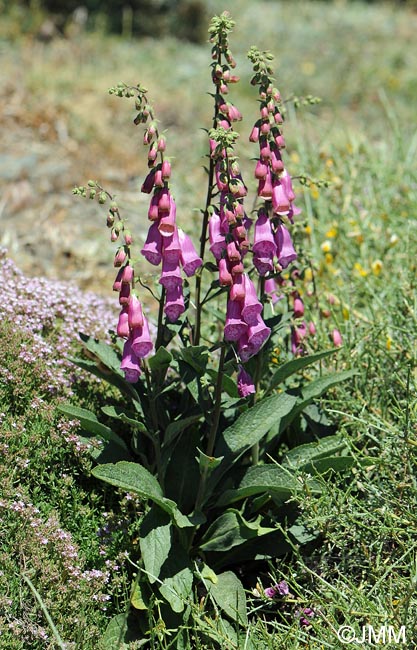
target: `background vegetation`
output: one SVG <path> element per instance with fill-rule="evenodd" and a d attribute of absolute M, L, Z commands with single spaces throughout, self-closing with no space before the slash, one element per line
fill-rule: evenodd
<path fill-rule="evenodd" d="M 338 356 L 338 368 L 356 368 L 356 378 L 328 396 L 324 404 L 356 458 L 371 457 L 375 461 L 364 469 L 359 464 L 339 479 L 326 482 L 321 498 L 305 497 L 302 507 L 320 540 L 301 551 L 297 547 L 277 565 L 268 567 L 247 586 L 253 595 L 249 638 L 255 648 L 339 648 L 335 631 L 342 625 L 407 625 L 408 648 L 417 647 L 415 621 L 417 571 L 416 414 L 416 211 L 417 198 L 415 164 L 417 137 L 415 122 L 417 52 L 414 46 L 417 18 L 413 11 L 382 3 L 256 2 L 236 1 L 231 9 L 238 24 L 231 41 L 242 79 L 233 98 L 250 125 L 256 114 L 245 53 L 252 42 L 276 54 L 278 84 L 283 93 L 320 95 L 322 104 L 291 115 L 285 133 L 294 176 L 302 172 L 331 181 L 329 189 L 298 189 L 304 219 L 298 225 L 298 240 L 311 257 L 322 318 L 342 331 L 345 346 Z M 206 135 L 198 129 L 210 120 L 208 45 L 177 42 L 172 36 L 131 40 L 69 26 L 46 42 L 37 38 L 37 29 L 21 29 L 38 18 L 13 5 L 0 24 L 1 81 L 0 88 L 1 123 L 6 145 L 0 161 L 3 190 L 2 236 L 16 262 L 30 275 L 50 230 L 65 233 L 68 222 L 76 240 L 67 239 L 72 256 L 62 257 L 59 238 L 41 255 L 48 277 L 68 278 L 75 273 L 81 284 L 105 294 L 113 279 L 103 219 L 88 205 L 80 220 L 80 205 L 65 205 L 65 219 L 51 205 L 46 220 L 39 222 L 42 207 L 91 176 L 110 181 L 131 216 L 132 228 L 139 239 L 147 231 L 145 203 L 136 191 L 145 171 L 140 142 L 133 141 L 125 104 L 107 96 L 105 90 L 119 80 L 144 83 L 154 99 L 174 156 L 174 188 L 188 231 L 193 234 L 200 204 Z M 13 286 L 25 309 L 19 322 L 9 294 L 2 301 L 0 401 L 3 457 L 1 510 L 0 645 L 13 649 L 55 647 L 51 631 L 27 578 L 40 596 L 61 636 L 72 648 L 95 648 L 111 614 L 123 611 L 129 598 L 125 551 L 134 554 L 137 544 L 136 517 L 141 505 L 123 494 L 115 503 L 102 486 L 84 476 L 90 461 L 78 445 L 76 433 L 56 412 L 57 403 L 71 389 L 80 405 L 92 407 L 121 399 L 97 383 L 60 383 L 48 392 L 49 371 L 66 352 L 55 352 L 63 322 L 51 319 L 50 296 L 58 286 L 29 288 L 21 297 L 22 276 L 4 261 L 2 286 Z M 49 185 L 41 184 L 53 174 L 46 167 L 40 179 L 30 166 L 10 179 L 10 163 L 40 149 L 46 161 L 69 161 L 65 171 Z M 282 601 L 262 598 L 262 589 L 285 578 L 292 594 Z M 25 180 L 30 186 L 30 205 L 13 208 L 11 187 Z M 39 332 L 24 329 L 25 318 L 35 309 L 29 298 L 43 307 Z M 156 622 L 153 648 L 168 647 L 171 635 Z M 242 161 L 250 184 L 252 149 L 242 136 Z M 308 606 L 317 613 L 309 627 L 301 626 L 295 612 Z M 22 232 L 39 231 L 30 255 L 18 232 L 22 218 Z M 21 351 L 48 342 L 47 350 L 33 362 Z M 70 312 L 92 313 L 80 295 Z M 110 316 L 97 316 L 103 331 L 115 325 Z M 328 346 L 326 328 L 319 327 L 319 347 Z M 222 2 L 205 3 L 210 14 L 224 9 Z M 68 347 L 76 343 L 75 328 L 68 335 Z"/>

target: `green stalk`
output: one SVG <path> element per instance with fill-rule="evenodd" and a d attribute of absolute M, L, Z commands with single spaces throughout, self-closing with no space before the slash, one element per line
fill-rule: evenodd
<path fill-rule="evenodd" d="M 153 434 L 152 439 L 154 447 L 157 472 L 158 479 L 161 486 L 163 489 L 163 478 L 161 470 L 161 459 L 160 436 L 159 426 L 157 412 L 156 410 L 152 386 L 152 380 L 146 360 L 144 360 L 143 366 L 146 380 L 150 411 L 153 429 Z"/>
<path fill-rule="evenodd" d="M 41 597 L 39 593 L 31 581 L 28 576 L 23 573 L 22 572 L 22 576 L 32 593 L 39 605 L 42 611 L 49 626 L 57 644 L 61 650 L 66 650 L 67 645 L 63 641 L 57 629 L 54 624 L 46 606 Z"/>
<path fill-rule="evenodd" d="M 215 401 L 212 421 L 205 452 L 205 455 L 209 457 L 213 455 L 216 438 L 221 411 L 221 399 L 224 363 L 226 351 L 226 346 L 224 343 L 221 348 L 215 392 Z M 196 501 L 195 509 L 197 512 L 202 503 L 204 496 L 205 488 L 208 476 L 208 467 L 205 467 L 201 476 Z"/>
<path fill-rule="evenodd" d="M 163 312 L 165 300 L 165 289 L 166 288 L 162 287 L 161 296 L 159 302 L 158 320 L 157 327 L 157 336 L 155 346 L 156 351 L 162 344 L 162 330 Z"/>

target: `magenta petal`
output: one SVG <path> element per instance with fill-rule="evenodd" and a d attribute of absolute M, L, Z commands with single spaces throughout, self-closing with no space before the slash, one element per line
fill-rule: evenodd
<path fill-rule="evenodd" d="M 237 381 L 238 391 L 239 397 L 246 397 L 256 392 L 255 386 L 253 381 L 251 377 L 247 371 L 241 366 L 239 366 L 239 371 Z"/>
<path fill-rule="evenodd" d="M 182 285 L 182 278 L 179 263 L 173 263 L 163 259 L 162 267 L 162 271 L 159 283 L 164 286 L 167 290 Z"/>
<path fill-rule="evenodd" d="M 273 257 L 276 251 L 276 246 L 273 234 L 271 230 L 271 226 L 269 218 L 265 211 L 260 210 L 255 226 L 254 242 L 252 250 L 256 256 L 260 258 L 265 257 Z"/>
<path fill-rule="evenodd" d="M 245 294 L 242 311 L 242 319 L 249 325 L 256 325 L 258 316 L 262 313 L 263 307 L 259 300 L 254 286 L 252 282 L 245 273 L 243 277 L 244 282 Z"/>

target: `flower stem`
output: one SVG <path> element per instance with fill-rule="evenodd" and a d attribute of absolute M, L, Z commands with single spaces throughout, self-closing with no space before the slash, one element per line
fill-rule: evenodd
<path fill-rule="evenodd" d="M 211 457 L 213 454 L 221 411 L 221 400 L 223 377 L 224 363 L 226 351 L 226 346 L 224 343 L 221 348 L 215 392 L 215 398 L 213 416 L 205 453 L 206 456 Z M 204 469 L 200 479 L 199 487 L 196 499 L 195 511 L 198 511 L 203 501 L 204 497 L 205 488 L 208 476 L 208 469 L 207 465 Z"/>

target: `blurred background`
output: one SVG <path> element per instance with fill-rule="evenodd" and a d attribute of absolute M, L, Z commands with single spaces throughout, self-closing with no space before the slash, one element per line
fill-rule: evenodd
<path fill-rule="evenodd" d="M 257 148 L 248 143 L 248 135 L 257 116 L 256 90 L 249 85 L 251 70 L 246 54 L 251 44 L 273 51 L 277 83 L 283 97 L 312 95 L 321 97 L 321 103 L 290 114 L 285 128 L 288 170 L 330 180 L 331 188 L 319 196 L 300 188 L 300 207 L 315 220 L 317 247 L 323 234 L 350 209 L 360 211 L 360 185 L 350 183 L 367 169 L 367 156 L 377 157 L 389 176 L 394 139 L 409 144 L 408 156 L 411 161 L 416 149 L 415 109 L 417 96 L 417 0 L 390 2 L 236 0 L 229 4 L 215 0 L 85 0 L 47 0 L 12 2 L 0 2 L 0 244 L 27 274 L 75 280 L 80 286 L 108 295 L 114 277 L 111 266 L 114 249 L 105 226 L 106 208 L 72 195 L 72 188 L 94 178 L 115 195 L 139 244 L 147 234 L 147 197 L 138 191 L 146 173 L 146 151 L 142 145 L 142 127 L 133 126 L 134 102 L 108 95 L 108 88 L 120 81 L 145 84 L 167 139 L 167 154 L 173 162 L 172 188 L 178 205 L 178 219 L 185 230 L 198 236 L 200 212 L 205 199 L 204 174 L 206 135 L 203 129 L 211 127 L 210 45 L 206 42 L 209 17 L 228 8 L 237 24 L 230 40 L 241 80 L 228 97 L 242 112 L 245 120 L 238 125 L 241 163 L 249 189 L 255 188 L 252 160 Z M 380 213 L 389 211 L 382 198 L 373 204 Z M 401 183 L 398 176 L 398 210 L 403 205 Z M 372 174 L 366 179 L 366 193 L 372 192 Z"/>

